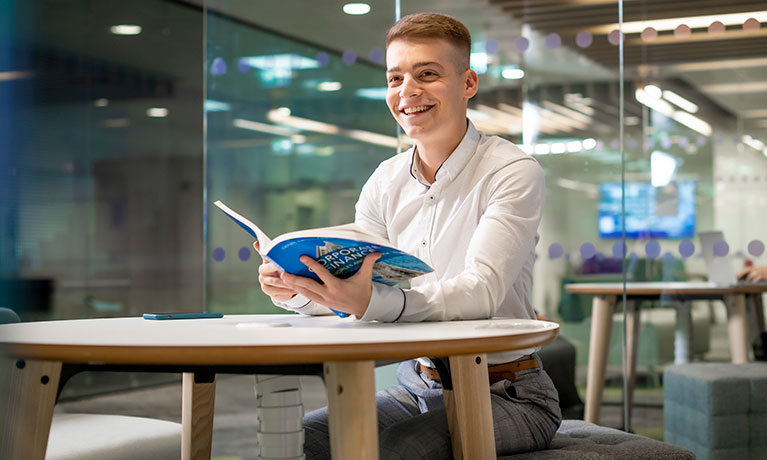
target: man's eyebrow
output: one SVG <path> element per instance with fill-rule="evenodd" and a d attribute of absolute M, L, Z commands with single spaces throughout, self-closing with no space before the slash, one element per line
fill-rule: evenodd
<path fill-rule="evenodd" d="M 436 66 L 440 68 L 444 68 L 441 64 L 435 61 L 423 61 L 425 62 L 420 62 L 413 65 L 413 68 L 416 69 L 423 67 L 434 66 Z M 392 73 L 401 71 L 401 68 L 397 66 L 387 69 L 386 73 Z"/>

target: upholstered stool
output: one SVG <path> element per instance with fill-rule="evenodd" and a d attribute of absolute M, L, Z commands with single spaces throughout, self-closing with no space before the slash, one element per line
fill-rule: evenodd
<path fill-rule="evenodd" d="M 627 433 L 614 429 L 595 425 L 587 422 L 574 420 L 564 420 L 555 436 L 549 449 L 510 456 L 498 457 L 499 460 L 541 460 L 545 459 L 564 460 L 639 460 L 643 459 L 652 460 L 658 459 L 671 460 L 695 460 L 694 454 L 684 449 L 642 436 Z"/>
<path fill-rule="evenodd" d="M 178 460 L 181 456 L 181 424 L 162 420 L 118 415 L 82 414 L 55 414 L 52 422 L 45 460 L 79 460 L 88 459 L 111 460 Z"/>
<path fill-rule="evenodd" d="M 692 450 L 699 460 L 748 459 L 767 458 L 767 362 L 740 364 L 718 363 L 697 363 L 673 366 L 664 370 L 664 397 L 665 441 Z"/>

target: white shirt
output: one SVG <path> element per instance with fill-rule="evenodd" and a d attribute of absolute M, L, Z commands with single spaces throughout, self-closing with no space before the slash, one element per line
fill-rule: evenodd
<path fill-rule="evenodd" d="M 481 134 L 469 121 L 467 132 L 458 146 L 436 172 L 434 183 L 429 186 L 418 171 L 414 147 L 382 162 L 364 186 L 357 204 L 355 222 L 366 230 L 386 238 L 392 245 L 421 259 L 433 268 L 433 272 L 413 279 L 408 290 L 375 283 L 368 309 L 360 319 L 364 321 L 403 322 L 485 319 L 495 317 L 535 319 L 531 299 L 534 249 L 539 238 L 537 231 L 542 214 L 545 195 L 544 172 L 537 161 L 503 138 Z M 326 314 L 329 310 L 298 295 L 280 306 L 306 314 Z M 492 354 L 488 359 L 491 364 L 511 361 L 534 350 Z"/>

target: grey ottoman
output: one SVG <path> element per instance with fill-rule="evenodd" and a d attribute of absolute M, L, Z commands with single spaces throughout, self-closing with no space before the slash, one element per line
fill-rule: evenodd
<path fill-rule="evenodd" d="M 549 449 L 540 451 L 510 456 L 497 457 L 501 460 L 539 460 L 544 459 L 567 460 L 653 460 L 657 459 L 672 460 L 694 460 L 695 456 L 690 452 L 682 448 L 641 436 L 627 433 L 614 429 L 595 425 L 587 422 L 574 420 L 565 420 L 557 432 Z"/>
<path fill-rule="evenodd" d="M 767 459 L 767 362 L 740 364 L 718 363 L 697 363 L 673 366 L 664 370 L 664 409 L 665 441 L 686 448 L 694 452 L 699 460 L 752 459 Z"/>

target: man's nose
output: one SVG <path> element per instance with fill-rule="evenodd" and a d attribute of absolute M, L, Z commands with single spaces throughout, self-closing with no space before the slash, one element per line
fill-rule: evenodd
<path fill-rule="evenodd" d="M 400 88 L 400 97 L 405 98 L 416 96 L 420 94 L 420 86 L 418 82 L 415 78 L 409 76 L 405 76 L 403 80 L 402 84 Z"/>

